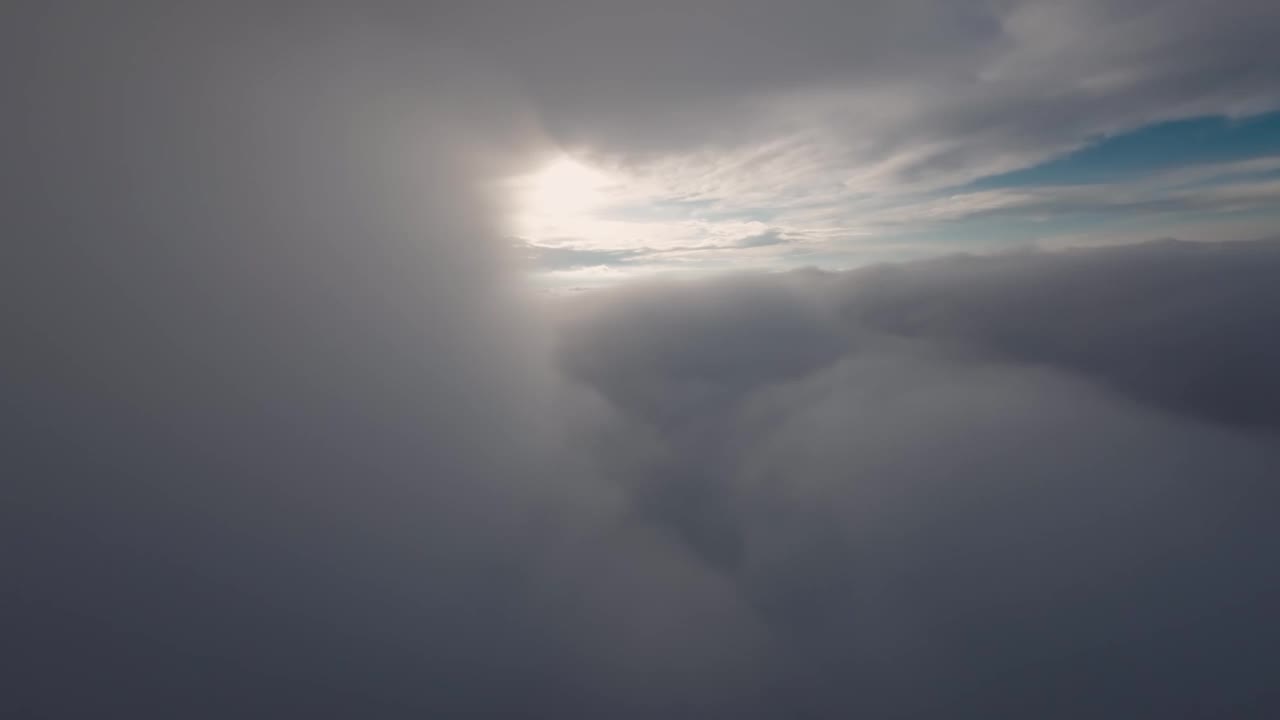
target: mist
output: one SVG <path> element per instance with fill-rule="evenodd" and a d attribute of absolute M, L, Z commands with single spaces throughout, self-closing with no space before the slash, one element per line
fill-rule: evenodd
<path fill-rule="evenodd" d="M 788 65 L 786 50 L 818 32 L 796 16 L 778 26 L 770 8 L 738 32 L 710 33 L 729 59 L 685 75 L 621 40 L 616 18 L 572 3 L 479 11 L 435 3 L 123 4 L 21 4 L 5 11 L 5 231 L 0 266 L 4 367 L 6 713 L 16 717 L 844 717 L 1273 716 L 1280 575 L 1274 564 L 1280 416 L 1280 246 L 1275 242 L 1162 242 L 1101 249 L 957 256 L 838 272 L 815 270 L 666 278 L 563 296 L 539 292 L 510 226 L 507 180 L 578 144 L 633 162 L 722 135 L 737 142 L 763 127 L 737 113 L 759 97 L 868 63 L 894 82 L 937 60 L 871 47 Z M 633 19 L 681 57 L 696 57 L 706 18 L 684 26 L 665 8 Z M 757 66 L 729 62 L 772 26 L 781 34 Z M 903 131 L 929 147 L 963 111 Z M 872 13 L 890 28 L 908 27 L 927 4 Z M 1233 85 L 1241 102 L 1270 92 L 1254 75 Z M 583 57 L 618 46 L 585 86 Z M 974 48 L 957 40 L 932 52 L 966 58 Z"/>

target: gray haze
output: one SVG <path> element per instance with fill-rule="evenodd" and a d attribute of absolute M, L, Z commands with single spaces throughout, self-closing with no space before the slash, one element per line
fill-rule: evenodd
<path fill-rule="evenodd" d="M 436 3 L 16 3 L 0 13 L 4 49 L 3 377 L 5 717 L 499 717 L 1273 717 L 1279 640 L 1271 610 L 1280 599 L 1274 521 L 1279 471 L 1280 250 L 1274 243 L 1152 244 L 1109 250 L 949 259 L 836 275 L 816 271 L 642 286 L 554 301 L 531 294 L 505 232 L 499 179 L 532 166 L 556 142 L 628 157 L 694 143 L 742 141 L 795 109 L 754 113 L 764 99 L 849 85 L 887 98 L 867 127 L 896 129 L 881 148 L 929 147 L 901 172 L 980 167 L 991 153 L 1042 155 L 1094 133 L 1197 106 L 1253 107 L 1275 102 L 1271 4 L 1207 3 L 1075 3 L 1065 18 L 1042 18 L 1026 3 L 702 4 Z M 1012 53 L 1012 78 L 973 91 L 934 92 L 991 52 Z M 1053 92 L 1062 74 L 1109 72 L 1135 77 L 1116 97 Z M 1041 62 L 1015 63 L 1020 42 L 1049 25 L 1070 40 Z M 1105 34 L 1128 20 L 1154 34 L 1126 45 Z"/>

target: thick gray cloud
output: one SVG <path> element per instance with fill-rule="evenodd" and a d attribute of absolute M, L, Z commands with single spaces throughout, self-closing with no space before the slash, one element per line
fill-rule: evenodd
<path fill-rule="evenodd" d="M 687 680 L 654 642 L 694 612 L 705 632 L 686 635 L 679 652 L 729 671 L 738 645 L 751 642 L 729 594 L 673 544 L 625 521 L 617 492 L 594 480 L 581 446 L 565 451 L 570 429 L 600 412 L 560 383 L 497 221 L 500 202 L 483 188 L 527 161 L 532 144 L 502 83 L 372 11 L 224 5 L 200 9 L 120 4 L 37 8 L 5 26 L 6 47 L 17 58 L 5 89 L 13 123 L 6 132 L 7 203 L 4 260 L 6 543 L 6 713 L 16 716 L 305 717 L 562 714 L 643 703 L 635 677 L 662 677 L 659 699 L 680 704 L 716 683 Z M 678 587 L 664 605 L 630 597 L 636 584 Z"/>
<path fill-rule="evenodd" d="M 381 3 L 366 8 L 222 3 L 202 8 L 128 2 L 9 5 L 4 21 L 6 227 L 3 260 L 5 538 L 6 712 L 17 717 L 405 717 L 471 715 L 562 717 L 987 716 L 1005 711 L 1107 715 L 1264 712 L 1277 642 L 1265 612 L 1277 599 L 1270 514 L 1277 465 L 1273 322 L 1278 258 L 1271 245 L 1153 246 L 1109 253 L 946 261 L 839 277 L 814 272 L 593 294 L 564 309 L 565 325 L 553 331 L 523 286 L 493 182 L 530 165 L 542 149 L 541 123 L 614 150 L 675 146 L 663 129 L 641 138 L 647 114 L 724 87 L 708 118 L 756 91 L 867 64 L 926 74 L 929 59 L 894 49 L 915 16 L 944 6 L 865 10 L 856 37 L 840 33 L 836 4 L 784 16 L 761 4 L 743 26 L 672 9 L 498 8 Z M 960 56 L 995 25 L 956 17 L 961 31 L 923 33 L 920 44 Z M 836 57 L 813 66 L 784 63 L 805 34 Z M 672 86 L 708 38 L 721 59 Z M 581 78 L 584 42 L 601 46 L 595 86 Z M 699 143 L 713 124 L 681 123 Z"/>
<path fill-rule="evenodd" d="M 1183 712 L 1269 714 L 1266 697 L 1280 639 L 1266 628 L 1280 579 L 1266 559 L 1280 543 L 1270 526 L 1280 460 L 1276 339 L 1280 246 L 1274 242 L 1213 245 L 1166 242 L 1109 250 L 942 260 L 835 275 L 807 272 L 672 287 L 657 285 L 574 301 L 562 352 L 567 371 L 595 387 L 646 437 L 647 464 L 620 469 L 640 512 L 731 579 L 771 632 L 778 715 L 805 708 L 816 717 L 861 712 L 905 717 L 1073 716 L 1120 717 Z"/>

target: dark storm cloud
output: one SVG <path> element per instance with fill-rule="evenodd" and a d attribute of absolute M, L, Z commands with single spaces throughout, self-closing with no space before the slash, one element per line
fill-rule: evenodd
<path fill-rule="evenodd" d="M 959 4 L 868 5 L 855 18 L 833 2 L 789 15 L 764 4 L 733 5 L 743 23 L 722 23 L 729 4 L 693 9 L 518 4 L 480 8 L 384 3 L 368 6 L 128 3 L 10 4 L 4 15 L 5 221 L 3 261 L 6 676 L 3 713 L 16 717 L 799 717 L 1179 714 L 1274 715 L 1264 696 L 1274 675 L 1276 386 L 1271 374 L 1277 261 L 1273 245 L 1155 246 L 1105 253 L 949 261 L 841 276 L 809 272 L 587 295 L 574 309 L 557 358 L 542 316 L 522 288 L 491 188 L 543 152 L 534 116 L 566 104 L 552 128 L 621 147 L 671 146 L 670 123 L 638 140 L 645 118 L 719 86 L 725 105 L 692 103 L 710 122 L 761 79 L 777 87 L 859 64 L 925 73 L 935 56 L 896 49 L 901 37 L 958 56 L 994 26 Z M 787 65 L 801 37 L 813 36 L 817 67 Z M 682 124 L 699 140 L 712 125 Z"/>

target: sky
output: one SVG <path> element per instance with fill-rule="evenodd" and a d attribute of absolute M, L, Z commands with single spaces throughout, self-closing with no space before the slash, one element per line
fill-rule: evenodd
<path fill-rule="evenodd" d="M 557 147 L 544 162 L 514 181 L 519 199 L 511 236 L 533 257 L 543 285 L 555 288 L 596 286 L 653 274 L 804 267 L 848 268 L 955 252 L 1111 244 L 1211 232 L 1220 238 L 1253 239 L 1268 235 L 1275 220 L 1275 171 L 1280 142 L 1274 82 L 1276 58 L 1264 38 L 1275 14 L 1265 3 L 1233 2 L 1206 12 L 1204 2 L 910 3 L 811 3 L 792 12 L 763 2 L 733 8 L 712 3 L 673 24 L 680 11 L 665 6 L 598 13 L 546 32 L 565 56 L 607 45 L 616 51 L 581 67 L 516 46 L 520 82 L 551 99 L 541 118 Z M 609 84 L 613 71 L 626 82 Z"/>
<path fill-rule="evenodd" d="M 0 464 L 6 496 L 0 530 L 6 717 L 259 718 L 1060 718 L 1277 717 L 1280 449 L 1280 45 L 1280 8 L 1257 0 L 847 0 L 200 2 L 12 2 L 0 9 L 4 238 L 0 245 Z"/>
<path fill-rule="evenodd" d="M 1117 244 L 1164 237 L 1193 237 L 1203 231 L 1238 239 L 1261 239 L 1275 226 L 1280 162 L 1280 113 L 1262 113 L 1244 116 L 1208 115 L 1152 123 L 1106 135 L 1081 138 L 1079 146 L 1016 169 L 981 175 L 939 187 L 833 179 L 828 173 L 857 173 L 853 168 L 830 169 L 774 157 L 759 179 L 769 178 L 770 187 L 757 189 L 751 160 L 725 172 L 718 182 L 735 183 L 729 188 L 686 186 L 688 166 L 654 180 L 643 169 L 606 172 L 565 155 L 516 183 L 522 198 L 517 237 L 530 253 L 547 286 L 604 285 L 657 273 L 787 269 L 809 265 L 841 269 L 948 253 L 1007 251 L 1022 248 Z"/>

